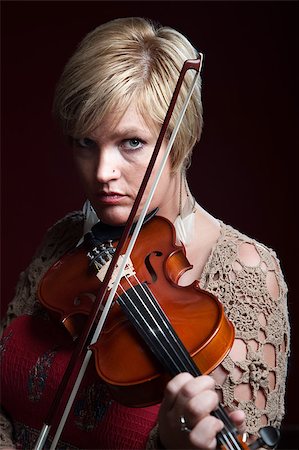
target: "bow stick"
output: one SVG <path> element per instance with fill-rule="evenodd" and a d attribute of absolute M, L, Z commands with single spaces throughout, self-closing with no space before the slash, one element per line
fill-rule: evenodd
<path fill-rule="evenodd" d="M 50 450 L 54 450 L 57 444 L 83 377 L 87 368 L 92 352 L 88 347 L 97 341 L 104 324 L 112 303 L 118 286 L 137 238 L 144 219 L 166 163 L 193 92 L 202 67 L 203 58 L 203 54 L 199 52 L 199 58 L 195 60 L 186 60 L 181 71 L 171 100 L 154 149 L 125 227 L 103 281 L 96 300 L 86 326 L 73 353 L 63 378 L 58 388 L 54 399 L 36 444 L 33 450 L 42 450 L 55 418 L 61 398 L 69 382 L 70 375 L 75 380 L 70 382 L 72 390 L 68 399 L 51 445 Z M 119 259 L 122 250 L 128 238 L 140 204 L 156 161 L 172 115 L 186 72 L 191 69 L 196 71 L 193 81 L 170 138 L 164 155 L 151 188 L 133 232 L 125 254 L 122 257 L 117 274 L 104 308 L 97 324 L 97 322 L 100 312 L 101 303 L 106 294 L 108 289 L 108 285 Z M 83 351 L 87 346 L 87 350 L 82 363 L 78 370 L 77 365 L 78 359 L 82 360 L 83 356 Z"/>

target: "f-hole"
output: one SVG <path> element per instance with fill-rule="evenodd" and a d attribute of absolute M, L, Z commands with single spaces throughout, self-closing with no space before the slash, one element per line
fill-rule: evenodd
<path fill-rule="evenodd" d="M 154 283 L 157 281 L 157 276 L 156 272 L 153 267 L 150 260 L 152 254 L 153 255 L 160 257 L 162 256 L 162 252 L 158 251 L 153 251 L 145 257 L 145 265 L 151 278 L 153 284 Z"/>

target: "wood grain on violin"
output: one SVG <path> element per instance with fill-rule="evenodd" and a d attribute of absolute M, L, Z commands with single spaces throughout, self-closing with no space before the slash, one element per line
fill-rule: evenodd
<path fill-rule="evenodd" d="M 95 356 L 95 362 L 98 373 L 111 387 L 113 394 L 119 402 L 132 406 L 138 406 L 155 403 L 161 400 L 164 387 L 169 377 L 138 334 L 118 303 L 120 299 L 126 300 L 126 292 L 132 293 L 132 288 L 148 300 L 150 291 L 152 299 L 156 299 L 169 321 L 173 329 L 194 360 L 201 373 L 209 373 L 222 361 L 231 348 L 234 337 L 234 328 L 225 315 L 221 304 L 214 295 L 202 290 L 197 282 L 183 287 L 178 284 L 181 275 L 191 267 L 185 256 L 184 248 L 176 245 L 174 227 L 168 220 L 156 216 L 142 228 L 131 256 L 135 275 L 130 277 L 124 277 L 117 291 L 119 299 L 115 301 L 110 311 L 98 342 L 92 346 Z M 42 280 L 39 287 L 39 299 L 49 309 L 58 313 L 62 321 L 74 338 L 79 334 L 83 316 L 87 316 L 91 311 L 100 283 L 89 263 L 88 250 L 83 245 L 67 254 L 51 267 Z"/>

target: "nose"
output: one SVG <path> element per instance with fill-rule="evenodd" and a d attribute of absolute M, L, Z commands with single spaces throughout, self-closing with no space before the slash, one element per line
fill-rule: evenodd
<path fill-rule="evenodd" d="M 99 183 L 106 183 L 114 179 L 118 178 L 120 174 L 120 170 L 118 168 L 118 163 L 117 156 L 113 154 L 113 150 L 107 147 L 99 149 L 97 169 L 97 179 Z"/>

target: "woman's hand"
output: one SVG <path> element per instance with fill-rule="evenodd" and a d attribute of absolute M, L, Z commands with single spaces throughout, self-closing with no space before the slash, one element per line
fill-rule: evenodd
<path fill-rule="evenodd" d="M 193 448 L 209 450 L 215 449 L 217 444 L 216 435 L 223 427 L 223 422 L 210 414 L 214 410 L 218 407 L 219 399 L 215 389 L 215 382 L 212 377 L 204 375 L 196 378 L 187 373 L 182 373 L 173 378 L 167 385 L 164 397 L 159 414 L 159 434 L 162 445 L 166 448 L 173 449 L 184 449 Z M 230 414 L 231 419 L 241 432 L 245 430 L 245 415 L 243 411 L 239 410 Z"/>

